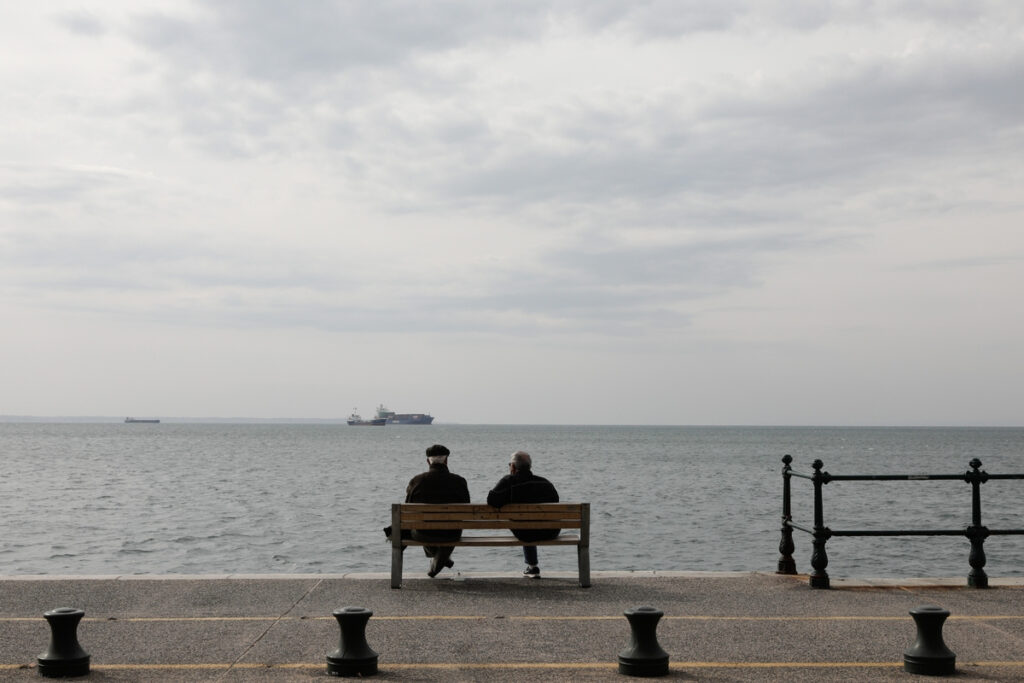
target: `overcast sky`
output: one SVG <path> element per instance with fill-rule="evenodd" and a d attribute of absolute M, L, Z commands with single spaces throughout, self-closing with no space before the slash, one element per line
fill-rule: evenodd
<path fill-rule="evenodd" d="M 601 424 L 1024 425 L 1024 5 L 1019 2 L 522 1 L 81 2 L 0 0 L 0 415 L 344 417 L 356 406 L 367 416 L 380 401 L 400 412 L 428 411 L 440 422 Z"/>

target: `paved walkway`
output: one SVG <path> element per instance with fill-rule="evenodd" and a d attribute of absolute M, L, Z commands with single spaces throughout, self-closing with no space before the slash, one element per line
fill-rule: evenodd
<path fill-rule="evenodd" d="M 402 590 L 390 590 L 387 575 L 348 575 L 153 577 L 0 577 L 0 680 L 38 681 L 35 660 L 49 644 L 49 629 L 41 613 L 61 606 L 79 607 L 87 613 L 78 630 L 80 643 L 91 656 L 91 681 L 288 681 L 327 677 L 325 656 L 339 645 L 339 629 L 331 611 L 349 605 L 374 610 L 366 629 L 368 644 L 379 653 L 380 681 L 469 681 L 624 680 L 617 672 L 617 655 L 630 641 L 624 609 L 651 605 L 666 613 L 658 628 L 658 640 L 671 657 L 669 679 L 693 681 L 919 681 L 902 670 L 902 652 L 912 644 L 917 630 L 907 610 L 927 604 L 943 606 L 952 613 L 944 629 L 946 644 L 957 654 L 958 681 L 1024 681 L 1024 582 L 992 580 L 993 589 L 976 590 L 963 587 L 963 580 L 833 581 L 833 590 L 810 590 L 805 578 L 752 573 L 594 573 L 592 589 L 579 589 L 574 573 L 553 575 L 535 581 L 508 574 L 477 574 L 453 581 L 448 572 L 433 581 L 408 569 Z"/>

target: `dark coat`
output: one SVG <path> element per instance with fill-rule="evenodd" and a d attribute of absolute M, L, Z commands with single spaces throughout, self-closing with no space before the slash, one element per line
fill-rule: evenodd
<path fill-rule="evenodd" d="M 535 475 L 530 471 L 517 471 L 516 473 L 504 476 L 488 494 L 487 503 L 494 507 L 500 507 L 512 503 L 551 503 L 559 501 L 559 494 L 551 482 L 545 478 Z M 536 541 L 554 538 L 560 533 L 560 529 L 547 529 L 531 530 L 513 530 L 513 534 L 521 541 Z"/>
<path fill-rule="evenodd" d="M 435 464 L 430 466 L 429 470 L 413 477 L 408 484 L 405 502 L 438 504 L 449 503 L 470 503 L 470 496 L 466 479 L 449 471 L 446 465 Z M 458 540 L 461 536 L 461 530 L 432 530 L 421 532 L 414 530 L 413 536 L 419 538 Z"/>

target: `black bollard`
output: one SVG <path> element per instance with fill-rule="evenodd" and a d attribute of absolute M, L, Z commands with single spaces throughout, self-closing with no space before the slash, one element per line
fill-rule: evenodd
<path fill-rule="evenodd" d="M 618 655 L 619 673 L 633 676 L 650 677 L 667 675 L 669 671 L 669 655 L 659 645 L 656 634 L 657 624 L 664 612 L 651 607 L 637 607 L 623 612 L 631 627 L 631 637 L 629 646 Z"/>
<path fill-rule="evenodd" d="M 78 625 L 84 614 L 84 610 L 68 607 L 62 607 L 44 613 L 44 618 L 48 621 L 51 631 L 51 640 L 48 650 L 37 657 L 37 670 L 40 675 L 51 678 L 83 676 L 89 674 L 90 657 L 79 644 L 76 633 Z"/>
<path fill-rule="evenodd" d="M 347 677 L 372 675 L 378 673 L 378 654 L 368 646 L 365 636 L 365 627 L 373 612 L 361 607 L 346 607 L 334 611 L 333 616 L 337 619 L 341 631 L 339 649 L 327 655 L 327 671 L 330 675 Z"/>
<path fill-rule="evenodd" d="M 917 639 L 913 646 L 904 652 L 904 669 L 909 673 L 928 675 L 951 675 L 955 673 L 955 654 L 946 647 L 942 634 L 943 623 L 950 614 L 948 610 L 931 605 L 914 608 L 909 611 L 916 624 L 917 630 Z"/>

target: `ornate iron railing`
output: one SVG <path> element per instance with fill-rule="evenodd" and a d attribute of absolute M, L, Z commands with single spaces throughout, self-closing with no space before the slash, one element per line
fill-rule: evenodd
<path fill-rule="evenodd" d="M 830 582 L 826 569 L 828 562 L 825 543 L 834 536 L 967 536 L 971 545 L 969 562 L 971 569 L 966 580 L 970 587 L 988 588 L 988 577 L 984 570 L 986 559 L 984 548 L 984 540 L 991 535 L 1024 535 L 1024 529 L 991 529 L 982 524 L 980 485 L 990 480 L 1011 479 L 1024 479 L 1024 474 L 990 474 L 980 469 L 983 463 L 977 458 L 970 460 L 971 471 L 959 474 L 913 475 L 834 475 L 822 471 L 822 460 L 812 462 L 813 473 L 803 473 L 791 469 L 792 456 L 786 454 L 782 459 L 783 494 L 781 538 L 777 574 L 797 574 L 796 565 L 792 554 L 794 550 L 793 529 L 809 533 L 813 539 L 809 585 L 813 588 L 829 588 Z M 972 517 L 970 525 L 959 529 L 860 530 L 835 530 L 826 526 L 824 520 L 822 493 L 824 485 L 838 481 L 917 481 L 922 480 L 960 480 L 971 484 L 972 498 Z M 790 481 L 793 476 L 812 481 L 814 489 L 814 520 L 811 528 L 794 523 L 792 518 Z"/>

